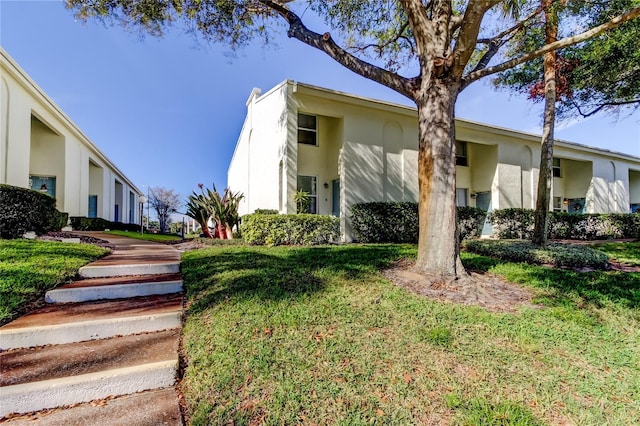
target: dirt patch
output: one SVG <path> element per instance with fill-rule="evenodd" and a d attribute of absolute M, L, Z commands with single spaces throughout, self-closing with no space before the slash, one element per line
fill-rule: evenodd
<path fill-rule="evenodd" d="M 436 279 L 417 273 L 414 268 L 414 263 L 406 260 L 398 262 L 388 269 L 383 271 L 383 275 L 395 284 L 412 292 L 433 299 L 466 305 L 479 306 L 491 312 L 516 312 L 523 307 L 541 308 L 543 306 L 532 304 L 533 295 L 530 291 L 490 273 L 481 274 L 473 272 L 467 276 L 454 280 L 445 281 L 440 279 Z"/>

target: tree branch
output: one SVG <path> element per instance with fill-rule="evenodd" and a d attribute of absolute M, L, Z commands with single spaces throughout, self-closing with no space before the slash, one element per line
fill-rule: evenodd
<path fill-rule="evenodd" d="M 595 114 L 605 108 L 609 106 L 618 106 L 634 104 L 640 104 L 640 99 L 634 99 L 632 100 L 622 101 L 618 101 L 606 102 L 599 105 L 594 109 L 588 112 L 583 112 L 579 105 L 573 100 L 571 103 L 581 116 L 585 118 Z"/>
<path fill-rule="evenodd" d="M 544 9 L 540 6 L 526 18 L 510 28 L 503 31 L 497 35 L 490 39 L 479 39 L 477 43 L 485 43 L 489 45 L 488 49 L 481 58 L 476 66 L 472 71 L 473 72 L 486 68 L 489 63 L 502 46 L 524 28 L 525 23 L 532 19 Z"/>
<path fill-rule="evenodd" d="M 380 55 L 382 51 L 385 48 L 401 39 L 407 42 L 411 49 L 411 53 L 415 55 L 415 47 L 412 40 L 403 34 L 409 26 L 409 22 L 407 21 L 399 28 L 394 37 L 381 44 L 370 43 L 359 47 L 353 48 L 357 51 L 365 51 L 366 49 L 373 48 L 378 50 Z"/>
<path fill-rule="evenodd" d="M 502 0 L 470 0 L 465 11 L 463 20 L 464 24 L 461 28 L 460 33 L 456 41 L 452 56 L 452 72 L 455 78 L 461 77 L 468 62 L 475 49 L 482 20 L 486 12 Z"/>
<path fill-rule="evenodd" d="M 390 88 L 407 97 L 414 100 L 415 88 L 419 86 L 420 77 L 408 78 L 404 77 L 362 60 L 351 54 L 335 43 L 328 32 L 321 35 L 308 29 L 296 14 L 278 2 L 269 0 L 258 0 L 261 4 L 277 13 L 288 23 L 289 28 L 287 33 L 289 37 L 294 38 L 310 46 L 320 50 L 348 69 L 366 78 L 370 79 Z"/>
<path fill-rule="evenodd" d="M 495 66 L 476 71 L 473 71 L 462 79 L 462 89 L 477 80 L 486 76 L 504 71 L 543 55 L 548 52 L 568 47 L 586 40 L 595 36 L 603 32 L 616 27 L 628 21 L 640 16 L 640 7 L 636 7 L 614 18 L 606 23 L 579 34 L 565 38 L 547 45 L 540 49 L 505 62 Z"/>
<path fill-rule="evenodd" d="M 525 24 L 532 19 L 541 12 L 543 11 L 543 7 L 539 7 L 524 19 L 518 22 L 510 28 L 506 29 L 500 33 L 489 39 L 478 39 L 476 43 L 487 44 L 491 44 L 494 40 L 498 40 L 502 39 L 507 35 L 511 36 L 512 33 L 515 33 L 524 27 Z"/>

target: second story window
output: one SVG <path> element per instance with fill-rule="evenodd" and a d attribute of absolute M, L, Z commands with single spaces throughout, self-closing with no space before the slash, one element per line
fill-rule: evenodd
<path fill-rule="evenodd" d="M 456 141 L 456 165 L 461 166 L 468 166 L 467 151 L 467 143 L 465 142 Z"/>
<path fill-rule="evenodd" d="M 558 158 L 553 158 L 553 164 L 552 173 L 553 177 L 561 178 L 562 177 L 561 172 L 561 160 Z"/>
<path fill-rule="evenodd" d="M 300 113 L 298 115 L 298 143 L 310 145 L 317 146 L 317 116 Z"/>

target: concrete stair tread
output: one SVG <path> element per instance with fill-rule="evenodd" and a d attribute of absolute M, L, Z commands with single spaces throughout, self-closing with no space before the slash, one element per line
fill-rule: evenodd
<path fill-rule="evenodd" d="M 134 316 L 163 314 L 182 310 L 182 295 L 178 294 L 151 296 L 126 299 L 60 304 L 56 304 L 43 307 L 28 315 L 19 318 L 0 328 L 0 333 L 3 331 L 31 327 L 46 326 L 103 319 L 125 318 Z"/>
<path fill-rule="evenodd" d="M 181 281 L 181 274 L 159 274 L 157 275 L 146 275 L 124 276 L 114 277 L 90 278 L 74 281 L 59 287 L 56 289 L 82 288 L 87 287 L 102 286 L 126 284 L 160 282 Z"/>
<path fill-rule="evenodd" d="M 6 351 L 0 353 L 0 387 L 8 386 L 54 379 L 163 361 L 177 360 L 177 352 L 179 344 L 179 329 L 158 332 L 124 336 L 98 340 L 40 347 L 33 349 L 14 349 Z"/>
<path fill-rule="evenodd" d="M 91 266 L 105 266 L 131 264 L 167 263 L 174 262 L 180 262 L 181 256 L 180 252 L 171 247 L 160 247 L 154 246 L 152 250 L 146 249 L 138 249 L 134 246 L 128 250 L 117 250 L 113 253 L 91 263 Z"/>
<path fill-rule="evenodd" d="M 179 400 L 175 389 L 170 388 L 148 391 L 135 394 L 75 405 L 64 409 L 59 408 L 45 411 L 12 417 L 6 422 L 12 426 L 33 425 L 35 420 L 39 426 L 78 426 L 95 425 L 128 426 L 132 425 L 141 426 L 154 426 L 158 425 L 177 426 L 182 425 Z"/>

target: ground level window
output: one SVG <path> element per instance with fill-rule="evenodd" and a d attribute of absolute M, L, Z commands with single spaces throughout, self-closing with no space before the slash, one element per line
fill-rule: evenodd
<path fill-rule="evenodd" d="M 468 189 L 464 188 L 456 188 L 456 205 L 459 207 L 467 207 L 468 205 Z"/>
<path fill-rule="evenodd" d="M 314 176 L 307 176 L 299 175 L 297 178 L 297 190 L 306 192 L 310 198 L 309 213 L 317 214 L 317 178 Z"/>
<path fill-rule="evenodd" d="M 29 178 L 29 185 L 30 189 L 43 193 L 45 193 L 53 197 L 57 196 L 56 195 L 56 177 L 37 176 L 31 175 Z"/>
<path fill-rule="evenodd" d="M 553 211 L 562 211 L 562 197 L 553 197 Z"/>

